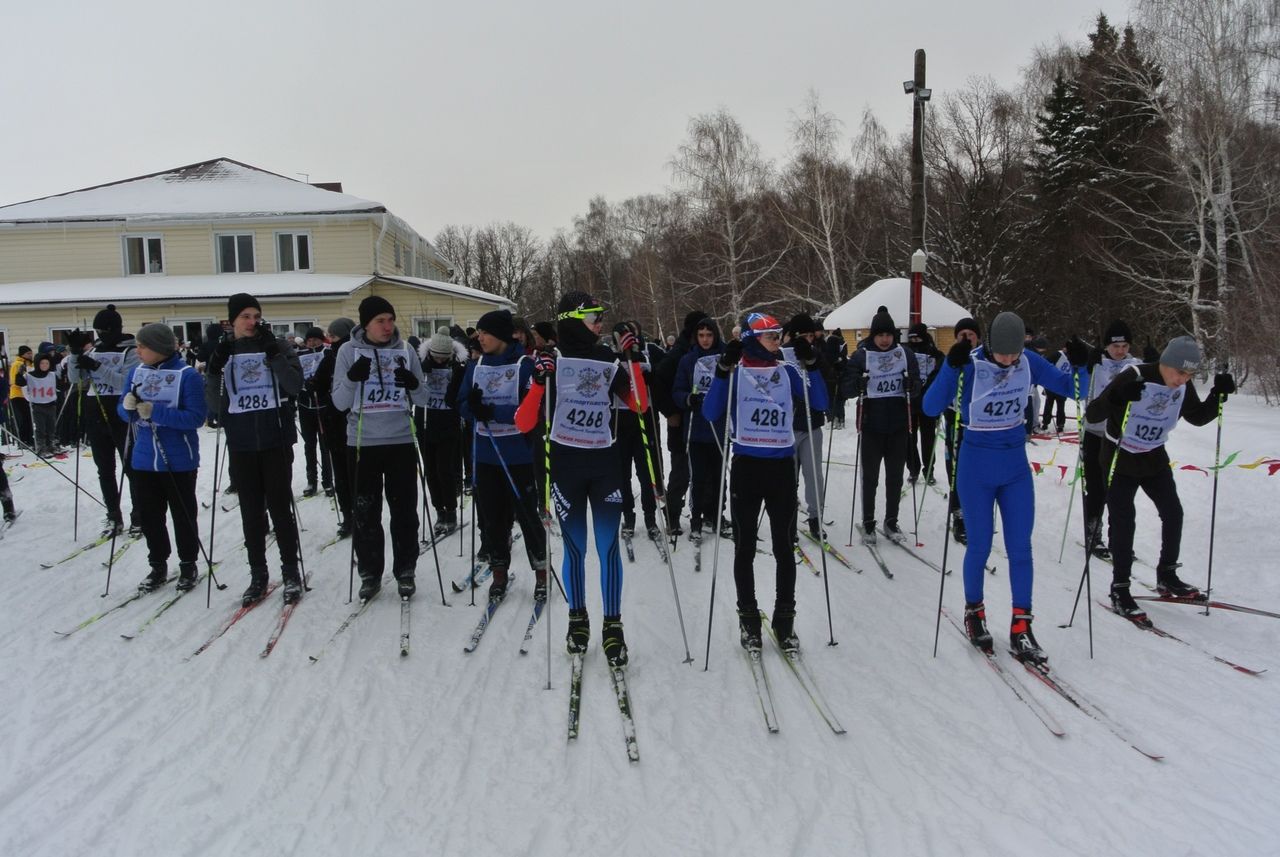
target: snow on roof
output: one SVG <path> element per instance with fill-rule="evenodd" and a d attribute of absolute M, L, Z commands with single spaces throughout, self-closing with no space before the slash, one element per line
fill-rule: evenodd
<path fill-rule="evenodd" d="M 422 278 L 402 276 L 393 276 L 378 274 L 378 280 L 442 292 L 462 297 L 499 304 L 513 309 L 515 305 L 512 301 L 500 296 L 456 284 Z"/>
<path fill-rule="evenodd" d="M 223 300 L 238 292 L 248 292 L 261 299 L 341 296 L 348 294 L 373 280 L 373 276 L 332 275 L 296 273 L 211 275 L 113 277 L 0 284 L 0 303 L 11 306 L 17 305 L 80 304 L 106 302 L 120 303 L 162 301 L 190 303 Z"/>
<path fill-rule="evenodd" d="M 910 280 L 906 278 L 890 278 L 876 281 L 853 298 L 830 313 L 823 321 L 826 330 L 845 329 L 868 329 L 877 310 L 882 305 L 886 307 L 898 326 L 905 329 L 909 323 Z M 922 289 L 922 320 L 929 327 L 951 327 L 961 319 L 970 315 L 967 310 L 924 285 Z"/>
<path fill-rule="evenodd" d="M 101 220 L 160 221 L 221 218 L 238 218 L 268 215 L 311 215 L 386 211 L 383 204 L 327 190 L 223 157 L 166 171 L 0 207 L 0 224 L 58 221 L 92 221 Z"/>

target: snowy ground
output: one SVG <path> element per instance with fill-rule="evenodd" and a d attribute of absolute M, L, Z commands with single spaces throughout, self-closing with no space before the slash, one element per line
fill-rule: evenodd
<path fill-rule="evenodd" d="M 1259 855 L 1279 853 L 1280 674 L 1250 677 L 1096 609 L 1091 662 L 1084 617 L 1064 631 L 1082 564 L 1073 522 L 1064 562 L 1056 562 L 1070 490 L 1053 465 L 1074 463 L 1075 446 L 1046 441 L 1028 448 L 1029 458 L 1051 466 L 1037 480 L 1037 633 L 1058 671 L 1165 760 L 1154 763 L 1054 695 L 1031 688 L 1068 731 L 1053 737 L 944 622 L 937 659 L 930 657 L 939 577 L 911 557 L 884 547 L 896 579 L 882 577 L 861 547 L 846 548 L 855 434 L 836 434 L 831 491 L 834 542 L 867 571 L 829 567 L 836 647 L 828 647 L 822 580 L 800 570 L 798 627 L 810 660 L 848 734 L 837 737 L 824 725 L 774 652 L 766 651 L 782 731 L 766 734 L 734 628 L 731 556 L 722 552 L 709 672 L 704 667 L 712 548 L 696 576 L 687 542 L 674 557 L 695 666 L 685 665 L 667 572 L 650 542 L 636 540 L 637 564 L 628 565 L 624 604 L 641 763 L 627 763 L 617 710 L 598 646 L 589 655 L 579 740 L 565 742 L 568 660 L 563 650 L 564 604 L 553 603 L 550 683 L 543 627 L 529 656 L 516 653 L 529 616 L 531 579 L 524 573 L 475 654 L 461 652 L 481 609 L 451 591 L 441 607 L 430 555 L 421 560 L 411 656 L 398 658 L 398 607 L 385 595 L 313 665 L 311 661 L 347 613 L 347 542 L 318 553 L 335 528 L 334 513 L 322 497 L 301 504 L 306 560 L 317 578 L 270 659 L 258 657 L 277 616 L 277 603 L 259 607 L 199 657 L 183 661 L 232 611 L 247 579 L 237 512 L 218 514 L 216 555 L 229 590 L 186 597 L 135 640 L 126 641 L 163 597 L 152 595 L 67 639 L 54 635 L 127 595 L 145 574 L 146 550 L 140 543 L 124 553 L 103 600 L 105 547 L 47 571 L 35 564 L 71 551 L 71 487 L 46 468 L 16 466 L 15 495 L 25 514 L 0 544 L 0 677 L 0 855 L 10 855 L 683 854 Z M 1280 578 L 1272 572 L 1280 534 L 1272 529 L 1280 478 L 1237 465 L 1280 454 L 1272 409 L 1240 396 L 1229 405 L 1223 450 L 1241 453 L 1221 479 L 1214 581 L 1217 598 L 1280 611 Z M 1280 622 L 1266 617 L 1151 604 L 1154 622 L 1200 648 L 1255 667 L 1279 669 Z M 1204 585 L 1212 479 L 1181 469 L 1176 476 L 1186 512 L 1184 578 Z M 1214 429 L 1180 426 L 1170 448 L 1179 465 L 1212 465 Z M 1008 592 L 1003 556 L 995 554 L 986 600 L 998 642 L 1007 626 Z M 925 500 L 919 536 L 930 556 L 941 559 L 944 501 L 932 492 Z M 1156 516 L 1146 500 L 1139 500 L 1139 557 L 1157 554 Z M 439 554 L 445 581 L 461 578 L 465 562 L 455 539 Z M 760 602 L 773 600 L 770 560 L 757 556 Z M 80 543 L 87 541 L 100 516 L 80 502 Z M 958 614 L 962 599 L 958 573 L 946 579 L 946 603 Z M 1110 568 L 1096 571 L 1093 591 L 1103 598 Z M 213 468 L 205 467 L 200 490 L 207 498 Z M 213 434 L 202 436 L 211 463 Z"/>

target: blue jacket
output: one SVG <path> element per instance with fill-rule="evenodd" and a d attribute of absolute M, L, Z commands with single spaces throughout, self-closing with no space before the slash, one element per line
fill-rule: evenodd
<path fill-rule="evenodd" d="M 122 395 L 116 411 L 123 421 L 130 424 L 133 433 L 131 463 L 135 470 L 158 472 L 182 472 L 196 470 L 199 466 L 199 443 L 197 430 L 204 424 L 207 415 L 203 377 L 189 366 L 181 355 L 174 354 L 154 369 L 181 371 L 178 406 L 155 403 L 150 420 L 142 420 L 136 411 L 124 410 Z M 134 366 L 128 372 L 123 389 L 127 392 L 134 389 L 134 377 L 140 366 Z"/>
<path fill-rule="evenodd" d="M 531 361 L 522 359 L 525 353 L 524 348 L 517 342 L 513 342 L 499 355 L 483 355 L 480 359 L 480 364 L 486 366 L 502 366 L 520 363 L 517 381 L 517 399 L 514 405 L 495 405 L 493 423 L 514 424 L 516 408 L 530 385 L 533 370 Z M 503 460 L 507 465 L 532 463 L 532 454 L 528 438 L 522 434 L 491 438 L 477 432 L 474 439 L 476 459 L 478 463 L 497 465 L 501 463 L 494 447 L 495 442 Z M 468 402 L 468 397 L 474 385 L 474 374 L 477 363 L 471 362 L 467 366 L 457 394 L 458 411 L 463 418 L 474 426 L 475 418 Z"/>
<path fill-rule="evenodd" d="M 989 360 L 984 346 L 979 346 L 972 351 L 972 359 L 961 369 L 957 369 L 944 359 L 922 400 L 922 411 L 929 416 L 936 416 L 955 403 L 957 385 L 963 376 L 961 395 L 961 420 L 963 425 L 968 426 L 973 383 L 973 360 Z M 1031 385 L 1044 387 L 1047 391 L 1071 398 L 1079 391 L 1088 390 L 1089 373 L 1085 367 L 1076 368 L 1077 386 L 1072 374 L 1062 372 L 1034 351 L 1024 350 L 1021 359 L 1028 361 L 1031 372 Z M 962 443 L 994 449 L 1025 448 L 1027 432 L 1022 423 L 1008 429 L 997 431 L 973 431 L 964 433 Z"/>
<path fill-rule="evenodd" d="M 724 347 L 717 334 L 716 340 L 710 349 L 703 350 L 695 342 L 680 360 L 675 375 L 672 391 L 672 399 L 675 406 L 686 413 L 691 433 L 690 441 L 696 443 L 715 443 L 720 446 L 723 433 L 723 422 L 718 423 L 713 427 L 703 415 L 700 407 L 693 407 L 689 399 L 693 389 L 694 366 L 700 358 L 712 355 L 719 355 L 724 351 Z"/>

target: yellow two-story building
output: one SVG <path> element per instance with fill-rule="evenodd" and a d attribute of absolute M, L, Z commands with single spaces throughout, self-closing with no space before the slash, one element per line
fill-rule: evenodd
<path fill-rule="evenodd" d="M 116 306 L 130 332 L 149 322 L 167 322 L 183 342 L 198 344 L 207 324 L 225 322 L 227 297 L 245 291 L 259 298 L 265 318 L 279 334 L 299 334 L 314 325 L 324 328 L 337 316 L 356 318 L 359 301 L 371 294 L 382 295 L 396 307 L 401 334 L 426 337 L 440 324 L 471 325 L 488 310 L 512 307 L 501 297 L 450 283 L 451 265 L 432 245 L 382 204 L 346 194 L 339 185 L 301 182 L 223 157 L 166 171 L 0 207 L 0 346 L 13 355 L 19 345 L 62 341 L 73 328 L 89 329 L 94 315 L 110 302 Z"/>

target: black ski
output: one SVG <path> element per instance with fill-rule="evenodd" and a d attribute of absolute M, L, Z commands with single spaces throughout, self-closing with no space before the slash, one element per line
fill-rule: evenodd
<path fill-rule="evenodd" d="M 476 650 L 497 609 L 505 599 L 505 591 L 501 596 L 489 598 L 482 615 L 468 642 L 464 647 L 464 652 L 470 653 Z M 515 579 L 515 574 L 510 574 L 508 581 L 508 588 Z"/>

